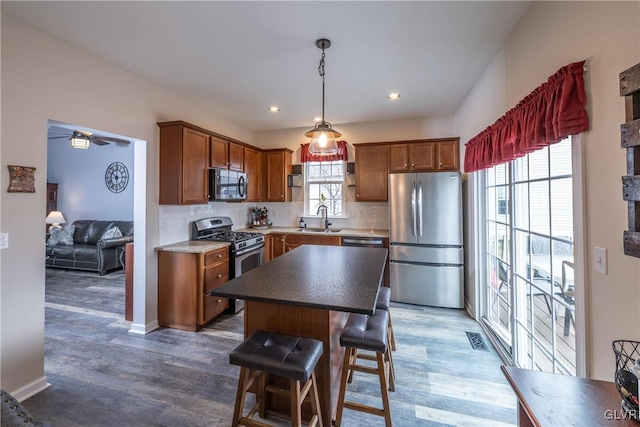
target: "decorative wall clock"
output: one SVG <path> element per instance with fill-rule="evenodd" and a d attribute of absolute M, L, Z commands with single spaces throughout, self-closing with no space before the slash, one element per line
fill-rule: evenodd
<path fill-rule="evenodd" d="M 105 175 L 105 182 L 108 189 L 113 192 L 117 193 L 121 192 L 127 187 L 129 179 L 129 173 L 127 167 L 123 163 L 119 162 L 115 162 L 108 166 Z"/>

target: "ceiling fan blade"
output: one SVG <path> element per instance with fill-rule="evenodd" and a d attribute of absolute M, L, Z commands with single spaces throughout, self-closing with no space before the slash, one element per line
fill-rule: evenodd
<path fill-rule="evenodd" d="M 70 135 L 66 135 L 64 136 L 53 136 L 55 137 L 49 136 L 48 139 L 68 139 L 72 136 Z"/>
<path fill-rule="evenodd" d="M 113 142 L 123 144 L 130 144 L 130 141 L 128 140 L 117 138 L 104 136 L 100 135 L 95 135 L 95 134 L 90 137 L 91 139 L 100 140 L 106 143 L 111 142 Z"/>
<path fill-rule="evenodd" d="M 90 142 L 100 146 L 108 145 L 110 143 L 102 140 L 103 139 L 91 137 L 89 140 L 90 140 Z"/>

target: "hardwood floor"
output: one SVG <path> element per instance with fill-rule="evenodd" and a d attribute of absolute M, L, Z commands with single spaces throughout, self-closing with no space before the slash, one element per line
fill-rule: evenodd
<path fill-rule="evenodd" d="M 131 322 L 124 321 L 124 277 L 120 271 L 102 277 L 89 273 L 47 269 L 45 328 L 45 373 L 52 386 L 22 403 L 37 418 L 57 426 L 229 426 L 232 414 L 239 369 L 228 364 L 228 354 L 242 339 L 242 315 L 225 315 L 197 334 L 163 328 L 144 336 L 127 333 Z M 392 303 L 391 311 L 397 343 L 394 359 L 396 374 L 396 392 L 390 393 L 393 424 L 398 427 L 458 425 L 499 427 L 516 424 L 516 399 L 500 370 L 501 361 L 477 323 L 461 310 L 443 309 Z M 348 389 L 348 399 L 376 405 L 380 404 L 379 389 L 375 377 L 356 373 Z M 383 425 L 383 418 L 346 410 L 342 421 L 344 426 Z M 489 350 L 474 350 L 466 336 L 467 331 L 481 333 Z M 289 425 L 284 421 L 269 419 L 279 425 Z"/>

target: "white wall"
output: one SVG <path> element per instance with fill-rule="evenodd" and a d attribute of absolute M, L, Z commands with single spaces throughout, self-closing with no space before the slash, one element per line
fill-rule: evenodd
<path fill-rule="evenodd" d="M 611 341 L 617 339 L 640 340 L 640 260 L 623 254 L 622 235 L 627 225 L 627 204 L 622 200 L 621 176 L 626 174 L 626 153 L 620 146 L 620 123 L 625 122 L 624 101 L 619 95 L 619 73 L 640 62 L 640 2 L 535 2 L 508 39 L 504 52 L 498 54 L 482 79 L 456 114 L 456 129 L 465 142 L 504 113 L 561 67 L 586 58 L 588 69 L 585 78 L 591 129 L 582 137 L 586 155 L 586 186 L 587 260 L 591 259 L 593 245 L 608 249 L 609 270 L 607 275 L 592 272 L 590 262 L 587 266 L 586 289 L 587 348 L 586 352 L 587 376 L 612 381 L 614 362 Z"/>
<path fill-rule="evenodd" d="M 102 146 L 91 144 L 89 149 L 73 149 L 68 139 L 49 139 L 47 146 L 47 182 L 58 183 L 58 210 L 62 212 L 69 225 L 79 219 L 110 220 L 133 221 L 134 167 L 134 152 L 133 145 L 124 146 L 114 143 Z M 116 161 L 124 164 L 129 172 L 129 183 L 123 191 L 116 193 L 109 190 L 105 183 L 105 172 L 109 165 Z"/>
<path fill-rule="evenodd" d="M 49 119 L 67 123 L 74 123 L 116 134 L 131 136 L 148 143 L 136 143 L 136 155 L 146 156 L 147 171 L 136 201 L 144 221 L 136 221 L 136 227 L 142 227 L 135 248 L 135 264 L 146 267 L 137 269 L 134 281 L 134 324 L 142 330 L 157 319 L 157 269 L 154 248 L 159 241 L 158 170 L 159 158 L 157 121 L 183 120 L 253 144 L 253 133 L 219 117 L 197 105 L 135 76 L 2 15 L 1 30 L 1 118 L 2 122 L 0 154 L 0 232 L 9 234 L 9 248 L 0 251 L 0 387 L 23 399 L 47 386 L 44 371 L 44 269 L 43 223 L 47 170 L 47 124 Z M 8 164 L 36 166 L 36 193 L 7 193 Z M 87 94 L 81 102 L 59 102 L 69 98 L 69 94 Z M 136 169 L 143 170 L 144 160 L 135 157 Z"/>

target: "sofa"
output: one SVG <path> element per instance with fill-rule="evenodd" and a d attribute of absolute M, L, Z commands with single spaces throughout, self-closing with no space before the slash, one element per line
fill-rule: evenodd
<path fill-rule="evenodd" d="M 95 271 L 102 275 L 114 270 L 123 268 L 123 256 L 125 244 L 133 241 L 133 221 L 78 220 L 64 229 L 52 229 L 46 245 L 46 267 Z"/>

